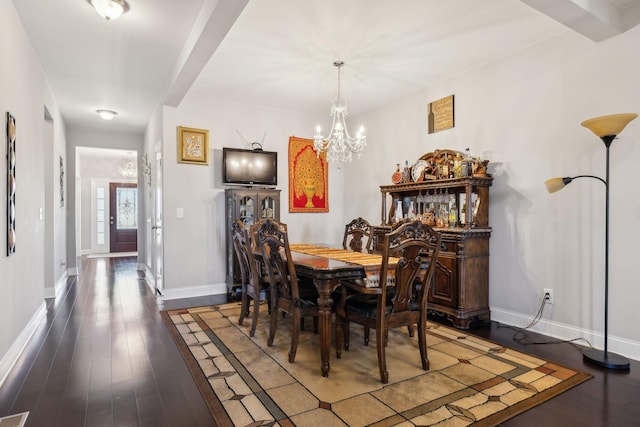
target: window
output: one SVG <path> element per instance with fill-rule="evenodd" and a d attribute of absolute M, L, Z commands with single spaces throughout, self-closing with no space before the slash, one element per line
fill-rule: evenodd
<path fill-rule="evenodd" d="M 105 238 L 105 234 L 106 230 L 105 225 L 105 187 L 97 187 L 96 190 L 96 245 L 103 245 L 106 243 Z"/>
<path fill-rule="evenodd" d="M 117 223 L 117 229 L 120 230 L 137 229 L 137 188 L 118 187 L 116 190 Z"/>

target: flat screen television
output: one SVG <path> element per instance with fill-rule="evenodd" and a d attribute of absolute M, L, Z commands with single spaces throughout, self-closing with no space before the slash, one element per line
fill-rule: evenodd
<path fill-rule="evenodd" d="M 277 152 L 265 151 L 257 149 L 251 150 L 223 147 L 223 184 L 254 186 L 266 186 L 271 187 L 277 185 Z"/>

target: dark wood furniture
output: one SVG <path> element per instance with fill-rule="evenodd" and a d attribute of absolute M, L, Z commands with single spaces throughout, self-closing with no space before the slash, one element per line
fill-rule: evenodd
<path fill-rule="evenodd" d="M 280 216 L 280 190 L 250 187 L 252 188 L 229 188 L 225 190 L 226 230 L 227 235 L 226 240 L 226 248 L 227 272 L 226 279 L 228 296 L 234 299 L 240 296 L 240 292 L 242 280 L 240 269 L 237 257 L 234 250 L 232 240 L 232 225 L 236 219 L 240 219 L 247 228 L 252 224 L 261 219 L 270 218 L 279 220 Z"/>
<path fill-rule="evenodd" d="M 250 330 L 250 337 L 254 337 L 259 314 L 261 296 L 264 296 L 269 301 L 270 294 L 269 290 L 270 286 L 270 282 L 262 277 L 262 270 L 260 265 L 256 264 L 253 254 L 252 242 L 249 231 L 239 219 L 232 224 L 232 237 L 233 245 L 238 262 L 241 275 L 241 298 L 242 306 L 238 324 L 243 325 L 245 316 L 248 316 L 250 308 L 250 301 L 253 301 L 253 305 L 252 320 Z"/>
<path fill-rule="evenodd" d="M 380 270 L 379 286 L 374 288 L 363 287 L 360 281 L 342 281 L 342 298 L 336 310 L 336 346 L 338 350 L 344 347 L 348 351 L 349 343 L 349 322 L 354 322 L 376 330 L 376 340 L 380 378 L 382 383 L 388 383 L 385 349 L 387 342 L 387 330 L 398 327 L 417 325 L 421 363 L 424 370 L 429 370 L 426 337 L 427 303 L 427 294 L 435 269 L 441 245 L 441 235 L 430 227 L 418 220 L 403 224 L 392 232 L 383 237 L 383 252 Z M 347 289 L 366 294 L 372 294 L 377 297 L 373 300 L 360 300 L 356 298 L 347 298 Z M 400 258 L 391 267 L 389 261 L 391 254 Z M 385 279 L 388 275 L 394 279 L 391 283 Z"/>
<path fill-rule="evenodd" d="M 371 252 L 371 246 L 373 242 L 372 238 L 372 227 L 368 221 L 360 217 L 358 217 L 346 225 L 342 244 L 343 248 L 358 252 Z"/>
<path fill-rule="evenodd" d="M 271 292 L 271 318 L 268 341 L 268 346 L 272 345 L 276 333 L 278 316 L 281 311 L 291 316 L 293 321 L 291 344 L 288 361 L 293 364 L 296 355 L 302 318 L 311 316 L 317 319 L 318 313 L 318 293 L 312 284 L 298 281 L 289 245 L 286 225 L 270 218 L 257 223 L 254 229 L 254 239 L 262 255 L 262 260 L 269 276 Z"/>
<path fill-rule="evenodd" d="M 331 334 L 332 312 L 333 303 L 332 292 L 338 288 L 342 280 L 351 280 L 365 278 L 365 266 L 321 256 L 308 254 L 292 249 L 291 256 L 297 276 L 311 279 L 318 292 L 318 329 L 320 342 L 321 364 L 322 376 L 328 377 L 330 369 Z M 380 265 L 379 259 L 375 264 Z"/>
<path fill-rule="evenodd" d="M 413 203 L 416 215 L 424 215 L 426 205 L 417 203 L 427 195 L 450 194 L 456 201 L 455 215 L 456 222 L 447 227 L 435 227 L 442 235 L 442 245 L 432 287 L 429 293 L 428 302 L 430 314 L 448 319 L 458 328 L 466 329 L 473 326 L 479 320 L 486 320 L 490 319 L 489 300 L 489 243 L 491 232 L 489 224 L 489 188 L 492 184 L 493 178 L 489 175 L 429 180 L 392 185 L 385 185 L 380 187 L 382 198 L 381 208 L 382 225 L 373 227 L 373 249 L 381 252 L 382 236 L 390 231 L 394 222 L 395 208 L 398 202 L 402 203 L 403 215 L 409 215 L 408 207 Z M 388 198 L 393 202 L 388 209 Z"/>

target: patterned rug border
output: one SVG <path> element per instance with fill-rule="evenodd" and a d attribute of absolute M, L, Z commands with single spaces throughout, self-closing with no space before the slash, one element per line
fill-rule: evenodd
<path fill-rule="evenodd" d="M 209 383 L 199 364 L 181 335 L 176 325 L 170 317 L 170 313 L 209 308 L 218 310 L 222 307 L 229 305 L 237 305 L 237 302 L 222 304 L 187 307 L 180 309 L 160 310 L 161 316 L 191 374 L 213 417 L 219 426 L 234 426 L 233 422 Z M 488 416 L 469 425 L 475 427 L 485 427 L 494 426 L 510 419 L 553 398 L 582 383 L 592 378 L 591 374 L 560 364 L 548 359 L 532 355 L 517 349 L 517 352 L 551 363 L 559 367 L 576 372 L 570 379 L 565 379 L 560 383 L 538 393 L 532 397 L 514 404 L 499 412 Z M 295 424 L 287 419 L 291 424 L 283 423 L 281 419 L 275 422 L 285 426 L 295 426 Z M 445 325 L 440 325 L 439 327 L 457 331 L 455 328 L 451 328 Z M 493 341 L 480 337 L 484 342 L 493 343 Z M 464 331 L 459 331 L 464 334 L 474 336 Z M 495 345 L 508 348 L 499 344 Z"/>

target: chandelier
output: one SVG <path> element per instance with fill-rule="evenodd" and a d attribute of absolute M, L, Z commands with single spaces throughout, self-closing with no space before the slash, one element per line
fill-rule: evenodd
<path fill-rule="evenodd" d="M 137 177 L 137 167 L 133 161 L 129 161 L 122 167 L 120 167 L 119 171 L 122 176 L 126 178 L 133 178 Z"/>
<path fill-rule="evenodd" d="M 355 137 L 351 137 L 346 126 L 345 117 L 348 113 L 347 107 L 340 97 L 340 68 L 344 65 L 344 61 L 336 61 L 332 64 L 338 69 L 338 94 L 337 99 L 332 103 L 330 115 L 332 118 L 332 124 L 330 134 L 325 138 L 320 133 L 321 129 L 318 125 L 314 139 L 314 147 L 318 155 L 322 152 L 326 151 L 328 160 L 342 162 L 351 162 L 353 157 L 353 153 L 357 153 L 359 158 L 366 145 L 366 137 L 363 133 L 364 129 L 361 127 Z"/>

